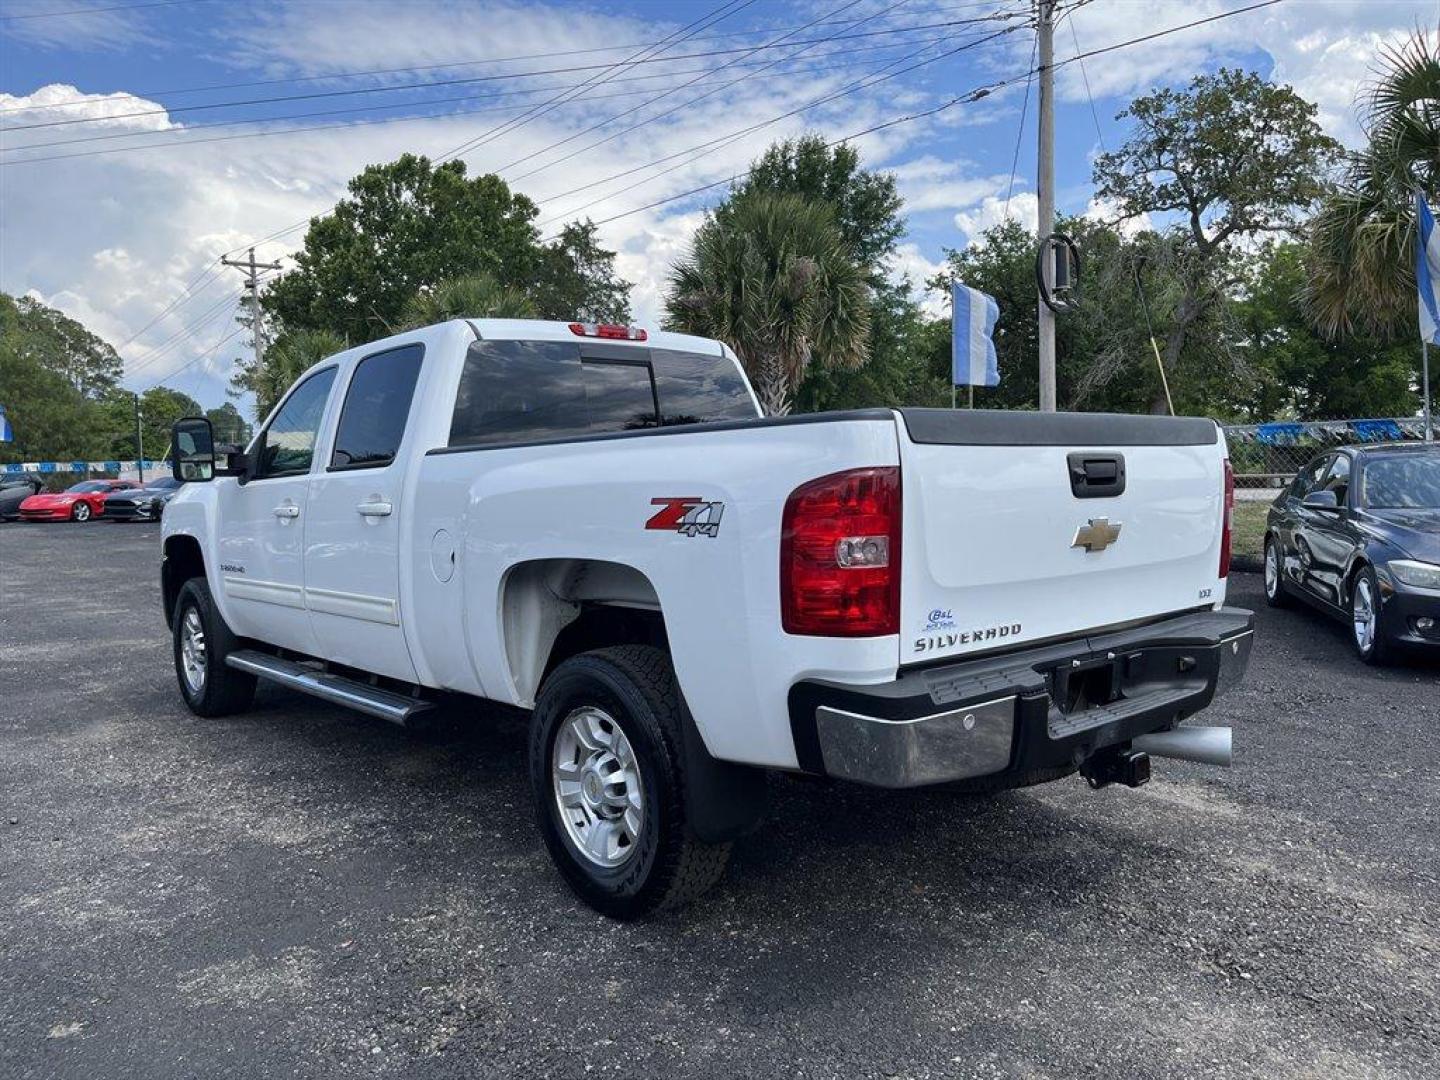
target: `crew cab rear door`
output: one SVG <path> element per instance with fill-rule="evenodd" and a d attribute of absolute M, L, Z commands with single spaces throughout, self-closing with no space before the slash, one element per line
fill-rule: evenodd
<path fill-rule="evenodd" d="M 416 387 L 424 361 L 425 345 L 417 342 L 384 349 L 362 357 L 342 374 L 341 402 L 327 459 L 311 476 L 305 537 L 305 597 L 320 655 L 334 662 L 407 681 L 416 677 L 401 625 L 400 546 L 405 537 L 401 509 L 406 490 L 409 456 L 404 452 Z"/>
<path fill-rule="evenodd" d="M 1225 585 L 1219 574 L 1225 450 L 1213 421 L 1186 418 L 903 409 L 900 442 L 904 509 L 900 663 L 919 662 L 1079 634 L 1220 602 Z"/>

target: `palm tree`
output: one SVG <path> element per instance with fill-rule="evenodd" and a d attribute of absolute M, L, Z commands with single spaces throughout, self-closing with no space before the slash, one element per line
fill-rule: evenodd
<path fill-rule="evenodd" d="M 1418 187 L 1432 202 L 1440 191 L 1440 50 L 1427 34 L 1418 30 L 1407 42 L 1382 49 L 1380 75 L 1360 100 L 1368 146 L 1352 155 L 1342 185 L 1324 200 L 1310 227 L 1310 279 L 1303 298 L 1313 320 L 1327 335 L 1336 336 L 1356 330 L 1392 333 L 1415 315 L 1414 246 L 1416 239 L 1414 196 Z"/>
<path fill-rule="evenodd" d="M 537 318 L 538 309 L 532 298 L 524 290 L 511 286 L 503 286 L 491 274 L 477 273 L 447 280 L 434 287 L 420 291 L 406 305 L 401 329 L 413 329 L 461 317 Z"/>
<path fill-rule="evenodd" d="M 868 356 L 869 292 L 864 273 L 849 257 L 830 208 L 792 194 L 755 194 L 738 197 L 708 216 L 695 235 L 690 256 L 672 269 L 665 305 L 672 328 L 721 340 L 732 348 L 747 371 L 766 415 L 788 415 L 794 393 L 811 362 L 828 367 L 859 367 Z"/>
<path fill-rule="evenodd" d="M 232 382 L 238 389 L 252 391 L 256 397 L 256 416 L 263 419 L 291 386 L 307 369 L 324 359 L 346 349 L 349 345 L 337 334 L 328 330 L 305 330 L 292 333 L 282 333 L 270 347 L 265 350 L 263 367 L 256 368 L 253 363 L 241 363 Z"/>

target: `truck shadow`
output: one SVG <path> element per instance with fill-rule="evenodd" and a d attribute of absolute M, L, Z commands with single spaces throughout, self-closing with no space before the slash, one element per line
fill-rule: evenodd
<path fill-rule="evenodd" d="M 269 688 L 259 697 L 253 718 L 267 728 L 262 737 L 309 744 L 361 778 L 380 769 L 391 784 L 358 783 L 346 793 L 352 813 L 423 822 L 409 858 L 407 887 L 422 893 L 471 888 L 492 898 L 484 903 L 489 918 L 513 922 L 513 951 L 522 955 L 535 931 L 536 908 L 548 910 L 552 934 L 613 936 L 617 947 L 594 971 L 570 973 L 599 994 L 609 978 L 657 979 L 656 950 L 668 960 L 657 967 L 676 992 L 691 992 L 700 973 L 718 980 L 734 1007 L 766 1011 L 845 1000 L 882 969 L 903 968 L 907 981 L 944 962 L 953 981 L 957 957 L 990 958 L 1053 926 L 1105 894 L 1114 875 L 1130 873 L 1147 856 L 1135 837 L 1087 817 L 1075 799 L 1091 797 L 1077 777 L 1039 788 L 982 798 L 936 789 L 894 792 L 772 774 L 770 813 L 760 831 L 735 843 L 728 875 L 713 892 L 692 905 L 627 925 L 600 920 L 568 892 L 549 862 L 531 819 L 524 714 L 499 711 L 479 719 L 452 713 L 423 737 Z M 765 986 L 765 996 L 748 1003 L 745 987 Z M 518 909 L 494 899 L 524 897 Z M 447 840 L 432 841 L 441 825 Z"/>

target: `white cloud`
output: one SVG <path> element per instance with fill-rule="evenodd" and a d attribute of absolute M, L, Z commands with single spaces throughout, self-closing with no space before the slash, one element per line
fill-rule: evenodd
<path fill-rule="evenodd" d="M 1273 63 L 1272 80 L 1289 84 L 1320 107 L 1321 124 L 1334 136 L 1353 146 L 1362 136 L 1352 110 L 1355 98 L 1369 78 L 1381 43 L 1402 39 L 1419 26 L 1433 25 L 1434 5 L 1426 0 L 1332 0 L 1323 4 L 1287 3 L 1219 20 L 1117 52 L 1101 54 L 1080 63 L 1063 64 L 1078 51 L 1089 51 L 1236 9 L 1237 3 L 1214 0 L 1149 0 L 1143 6 L 1131 3 L 1093 4 L 1071 12 L 1056 33 L 1057 87 L 1060 100 L 1078 104 L 1087 100 L 1086 76 L 1094 98 L 1128 98 L 1162 84 L 1180 81 L 1218 65 L 1251 66 L 1257 55 L 1268 54 Z M 1011 43 L 1012 57 L 1024 51 L 1019 43 Z M 1101 111 L 1102 124 L 1112 118 Z"/>
<path fill-rule="evenodd" d="M 932 261 L 923 254 L 916 243 L 911 242 L 899 245 L 891 262 L 889 278 L 896 283 L 908 282 L 912 296 L 930 316 L 946 315 L 947 309 L 944 297 L 925 288 L 926 281 L 946 269 L 947 263 Z"/>
<path fill-rule="evenodd" d="M 1036 230 L 1038 218 L 1038 199 L 1033 192 L 1017 191 L 1010 200 L 994 195 L 988 195 L 978 204 L 956 214 L 953 219 L 956 226 L 966 237 L 966 244 L 976 242 L 984 232 L 1008 219 L 1014 219 L 1032 232 Z"/>
<path fill-rule="evenodd" d="M 971 205 L 1006 181 L 1007 177 L 995 176 L 980 177 L 966 174 L 968 163 L 943 159 L 928 155 L 889 168 L 896 178 L 899 192 L 904 200 L 906 213 L 920 213 L 931 210 L 952 210 Z"/>
<path fill-rule="evenodd" d="M 1117 205 L 1111 201 L 1091 197 L 1083 216 L 1089 219 L 1114 225 L 1123 236 L 1131 237 L 1154 228 L 1150 215 L 1147 212 L 1131 218 L 1120 219 Z"/>

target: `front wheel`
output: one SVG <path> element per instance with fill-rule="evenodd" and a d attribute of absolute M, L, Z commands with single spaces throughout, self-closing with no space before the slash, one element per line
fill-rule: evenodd
<path fill-rule="evenodd" d="M 1390 647 L 1383 635 L 1380 623 L 1380 595 L 1377 578 L 1373 569 L 1367 566 L 1362 568 L 1354 584 L 1351 594 L 1351 611 L 1352 641 L 1360 659 L 1367 664 L 1380 665 L 1388 659 Z"/>
<path fill-rule="evenodd" d="M 703 844 L 690 831 L 685 807 L 680 698 L 668 655 L 649 646 L 620 646 L 581 654 L 560 664 L 544 682 L 531 722 L 530 771 L 538 825 L 554 863 L 578 896 L 597 911 L 616 919 L 629 919 L 695 899 L 721 878 L 731 846 Z"/>
<path fill-rule="evenodd" d="M 92 510 L 88 503 L 81 501 L 77 501 L 73 507 L 71 517 L 73 521 L 82 523 L 88 521 L 92 515 Z"/>
<path fill-rule="evenodd" d="M 218 717 L 242 711 L 250 707 L 256 688 L 256 677 L 227 666 L 226 656 L 236 648 L 236 640 L 216 608 L 207 583 L 203 578 L 192 578 L 180 589 L 172 619 L 174 663 L 182 696 L 192 712 L 202 717 Z"/>

